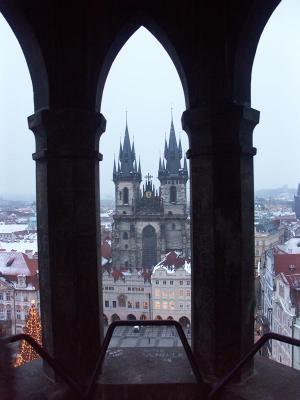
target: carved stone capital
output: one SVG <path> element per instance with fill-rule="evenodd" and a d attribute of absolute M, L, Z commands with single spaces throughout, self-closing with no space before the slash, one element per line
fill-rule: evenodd
<path fill-rule="evenodd" d="M 75 159 L 79 158 L 101 160 L 103 156 L 98 152 L 100 135 L 105 131 L 106 121 L 102 114 L 79 109 L 45 110 L 38 111 L 38 112 L 28 117 L 28 122 L 29 128 L 33 131 L 36 141 L 36 151 L 33 155 L 34 160 L 66 158 Z"/>

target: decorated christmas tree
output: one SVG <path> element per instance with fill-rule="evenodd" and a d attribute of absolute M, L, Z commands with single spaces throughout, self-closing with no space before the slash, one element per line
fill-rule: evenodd
<path fill-rule="evenodd" d="M 34 303 L 33 301 L 30 308 L 28 315 L 25 326 L 23 329 L 24 333 L 29 335 L 37 342 L 41 345 L 42 344 L 41 329 L 41 323 L 39 315 Z M 39 358 L 38 354 L 34 350 L 26 341 L 22 340 L 19 347 L 19 353 L 16 358 L 14 366 L 17 367 L 22 365 L 35 359 Z"/>

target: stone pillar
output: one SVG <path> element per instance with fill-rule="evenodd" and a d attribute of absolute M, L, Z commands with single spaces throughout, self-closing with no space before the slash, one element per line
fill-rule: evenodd
<path fill-rule="evenodd" d="M 101 157 L 98 151 L 100 134 L 105 130 L 105 120 L 103 115 L 78 109 L 65 109 L 56 111 L 42 110 L 28 118 L 30 128 L 34 133 L 36 141 L 36 151 L 33 155 L 36 165 L 37 208 L 39 265 L 40 281 L 41 312 L 43 331 L 43 344 L 46 349 L 73 377 L 82 383 L 89 376 L 94 366 L 100 349 L 103 333 L 102 308 L 102 290 L 100 268 L 101 264 L 100 259 L 99 161 Z"/>
<path fill-rule="evenodd" d="M 212 109 L 191 109 L 184 112 L 182 119 L 183 129 L 189 134 L 190 144 L 188 155 L 190 161 L 192 200 L 191 206 L 192 210 L 192 278 L 193 282 L 192 305 L 192 325 L 193 349 L 203 373 L 209 381 L 226 373 L 253 344 L 254 302 L 254 272 L 253 268 L 254 252 L 254 202 L 253 157 L 256 153 L 256 149 L 252 147 L 252 132 L 259 120 L 259 112 L 246 106 L 234 104 L 224 104 Z"/>

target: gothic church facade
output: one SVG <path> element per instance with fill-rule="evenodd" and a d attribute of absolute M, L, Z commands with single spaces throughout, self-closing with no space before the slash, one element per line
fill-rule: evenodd
<path fill-rule="evenodd" d="M 159 160 L 158 177 L 160 184 L 159 190 L 154 187 L 150 173 L 145 178 L 145 183 L 141 186 L 142 180 L 141 163 L 137 163 L 134 142 L 131 146 L 127 122 L 125 132 L 123 147 L 120 143 L 118 162 L 114 162 L 113 179 L 115 186 L 115 209 L 113 228 L 112 253 L 113 268 L 144 268 L 149 269 L 156 265 L 166 253 L 172 250 L 182 252 L 185 257 L 190 258 L 190 226 L 187 207 L 186 185 L 189 178 L 186 157 L 183 158 L 181 140 L 177 143 L 173 121 L 172 119 L 170 129 L 169 142 L 165 141 L 164 158 Z"/>

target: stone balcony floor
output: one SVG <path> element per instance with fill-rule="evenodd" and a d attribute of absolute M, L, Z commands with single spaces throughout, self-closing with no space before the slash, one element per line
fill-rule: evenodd
<path fill-rule="evenodd" d="M 255 357 L 255 367 L 253 375 L 244 383 L 232 385 L 228 386 L 220 398 L 226 400 L 254 400 L 258 399 L 263 400 L 293 400 L 299 398 L 300 390 L 300 371 L 297 371 L 260 356 Z M 135 385 L 125 384 L 118 385 L 114 384 L 109 384 L 101 385 L 97 391 L 100 395 L 102 400 L 142 399 L 143 400 L 162 399 L 166 400 L 171 399 L 199 399 L 195 384 L 184 384 L 139 384 Z M 64 399 L 68 398 L 61 395 L 59 389 L 46 376 L 43 372 L 41 360 L 37 360 L 20 368 L 16 369 L 15 385 L 17 393 L 16 400 L 43 400 Z M 0 399 L 4 398 L 0 390 Z"/>

